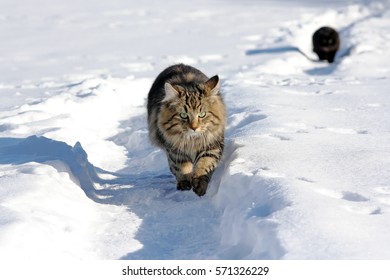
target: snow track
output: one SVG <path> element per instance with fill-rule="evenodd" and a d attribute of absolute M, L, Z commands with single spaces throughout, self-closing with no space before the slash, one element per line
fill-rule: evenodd
<path fill-rule="evenodd" d="M 5 122 L 13 123 L 12 132 L 23 130 L 39 131 L 38 127 L 46 127 L 47 123 L 62 122 L 63 126 L 50 131 L 42 130 L 43 136 L 33 136 L 25 138 L 1 138 L 0 149 L 2 156 L 1 164 L 22 166 L 32 162 L 44 164 L 57 168 L 59 161 L 63 167 L 58 171 L 68 173 L 70 178 L 84 191 L 88 198 L 99 204 L 124 207 L 142 221 L 133 240 L 142 244 L 142 249 L 119 257 L 126 259 L 203 259 L 226 258 L 230 259 L 243 258 L 281 258 L 283 250 L 275 237 L 275 223 L 266 218 L 283 206 L 277 194 L 273 194 L 277 188 L 271 180 L 264 180 L 254 174 L 231 173 L 236 160 L 238 145 L 228 139 L 223 161 L 215 174 L 208 193 L 203 199 L 192 192 L 178 192 L 175 187 L 175 180 L 169 172 L 164 153 L 151 146 L 148 140 L 145 110 L 134 99 L 133 92 L 137 92 L 140 82 L 131 80 L 123 90 L 123 95 L 117 88 L 124 82 L 117 80 L 92 79 L 63 88 L 56 96 L 19 108 L 4 118 Z M 78 141 L 72 148 L 67 143 L 45 137 L 51 135 L 58 140 L 70 131 L 76 131 L 78 139 L 85 139 L 88 144 L 93 140 L 90 135 L 96 133 L 105 133 L 106 140 L 100 140 L 90 145 L 92 149 L 110 155 L 109 159 L 102 160 L 101 164 L 111 167 L 123 162 L 123 155 L 127 156 L 126 167 L 114 172 L 94 166 L 89 160 L 89 156 Z M 89 119 L 99 119 L 101 110 L 98 104 L 105 104 L 109 95 L 109 103 L 116 104 L 128 98 L 126 108 L 135 115 L 121 122 L 115 121 L 120 113 L 118 105 L 108 106 L 115 109 L 117 115 L 101 118 L 105 121 L 102 128 L 102 121 L 90 123 Z M 230 135 L 265 116 L 253 114 L 228 130 Z M 76 121 L 84 110 L 90 115 L 80 122 Z M 121 131 L 115 135 L 108 135 L 112 131 Z M 262 245 L 266 239 L 268 245 L 264 249 Z M 29 122 L 24 121 L 25 116 L 29 116 Z M 129 232 L 135 224 L 129 224 Z"/>

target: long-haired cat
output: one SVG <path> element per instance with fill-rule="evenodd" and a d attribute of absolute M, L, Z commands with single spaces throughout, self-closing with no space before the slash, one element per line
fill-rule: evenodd
<path fill-rule="evenodd" d="M 166 151 L 170 169 L 176 178 L 178 190 L 192 190 L 201 197 L 205 194 L 212 175 L 222 156 L 224 145 L 224 137 L 226 113 L 225 106 L 220 91 L 220 81 L 217 75 L 209 78 L 196 68 L 182 64 L 178 64 L 169 67 L 158 75 L 149 92 L 147 102 L 149 135 L 152 143 L 158 146 Z"/>
<path fill-rule="evenodd" d="M 332 63 L 339 48 L 340 42 L 339 36 L 336 30 L 330 27 L 322 27 L 316 31 L 313 35 L 312 40 L 313 46 L 313 50 L 318 56 L 320 60 L 326 60 L 330 63 Z"/>

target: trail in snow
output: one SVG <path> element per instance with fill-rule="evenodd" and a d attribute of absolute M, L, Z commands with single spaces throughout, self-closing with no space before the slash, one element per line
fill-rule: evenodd
<path fill-rule="evenodd" d="M 69 172 L 70 176 L 81 188 L 90 199 L 97 203 L 124 206 L 142 220 L 134 238 L 143 245 L 141 249 L 120 257 L 127 259 L 190 259 L 223 258 L 233 259 L 250 257 L 252 252 L 254 258 L 281 258 L 282 249 L 275 238 L 275 223 L 264 221 L 260 226 L 257 219 L 248 222 L 249 215 L 266 217 L 283 207 L 282 198 L 273 198 L 277 184 L 269 180 L 257 179 L 245 174 L 227 174 L 232 162 L 236 157 L 237 145 L 231 140 L 227 141 L 223 162 L 214 175 L 209 191 L 205 198 L 201 199 L 192 192 L 178 192 L 175 187 L 175 180 L 169 172 L 164 153 L 149 145 L 145 112 L 140 110 L 137 104 L 132 101 L 134 107 L 132 111 L 136 115 L 118 124 L 123 130 L 116 135 L 109 137 L 109 142 L 103 141 L 93 144 L 101 149 L 111 150 L 111 142 L 126 148 L 128 160 L 126 168 L 114 172 L 94 166 L 89 160 L 87 153 L 78 141 L 73 147 L 64 142 L 45 137 L 51 135 L 60 138 L 71 128 L 76 132 L 86 125 L 82 122 L 71 121 L 89 106 L 103 104 L 108 96 L 113 104 L 125 98 L 119 93 L 113 95 L 114 90 L 108 84 L 115 88 L 119 85 L 108 80 L 89 80 L 67 87 L 64 92 L 48 99 L 25 106 L 6 116 L 3 120 L 15 124 L 9 127 L 14 133 L 24 129 L 35 130 L 46 122 L 53 123 L 53 118 L 50 112 L 55 112 L 55 121 L 62 123 L 61 127 L 49 131 L 43 130 L 44 136 L 33 136 L 25 138 L 0 138 L 1 164 L 21 165 L 32 162 L 44 164 L 57 168 L 57 161 L 61 161 L 66 167 L 59 170 Z M 233 121 L 228 130 L 228 137 L 236 131 L 248 126 L 266 116 L 253 114 L 245 116 L 237 124 Z M 90 110 L 90 119 L 97 119 L 101 110 Z M 265 186 L 264 192 L 255 194 L 258 184 Z M 232 111 L 232 116 L 243 115 L 242 110 Z M 88 140 L 89 132 L 84 132 L 81 136 Z M 111 153 L 120 155 L 120 149 L 116 148 Z M 96 122 L 95 131 L 100 129 L 101 122 Z M 130 82 L 130 87 L 138 88 L 137 83 Z M 105 118 L 107 129 L 113 125 Z M 247 190 L 236 187 L 242 185 L 248 186 Z M 221 232 L 230 233 L 226 236 L 221 237 Z M 254 205 L 253 201 L 257 201 L 261 206 Z M 26 116 L 30 117 L 30 122 L 25 121 Z M 105 164 L 106 160 L 102 159 L 101 164 Z M 252 209 L 248 215 L 248 206 Z M 269 245 L 264 247 L 265 240 Z M 116 161 L 122 161 L 120 156 Z"/>

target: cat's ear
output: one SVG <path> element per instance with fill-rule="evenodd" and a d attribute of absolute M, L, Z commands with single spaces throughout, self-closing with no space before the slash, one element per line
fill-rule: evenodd
<path fill-rule="evenodd" d="M 177 97 L 179 93 L 178 92 L 170 83 L 166 82 L 164 86 L 165 90 L 165 96 L 163 100 L 161 101 L 164 102 L 169 101 Z"/>
<path fill-rule="evenodd" d="M 220 80 L 218 76 L 219 75 L 216 75 L 212 77 L 207 81 L 205 83 L 205 88 L 206 86 L 208 96 L 214 96 L 219 94 L 220 86 Z"/>

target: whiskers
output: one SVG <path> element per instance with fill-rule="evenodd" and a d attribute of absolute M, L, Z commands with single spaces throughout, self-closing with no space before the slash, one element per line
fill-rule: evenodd
<path fill-rule="evenodd" d="M 202 133 L 201 131 L 196 131 L 190 130 L 184 133 L 185 139 L 186 137 L 189 141 L 190 140 L 200 137 Z"/>

